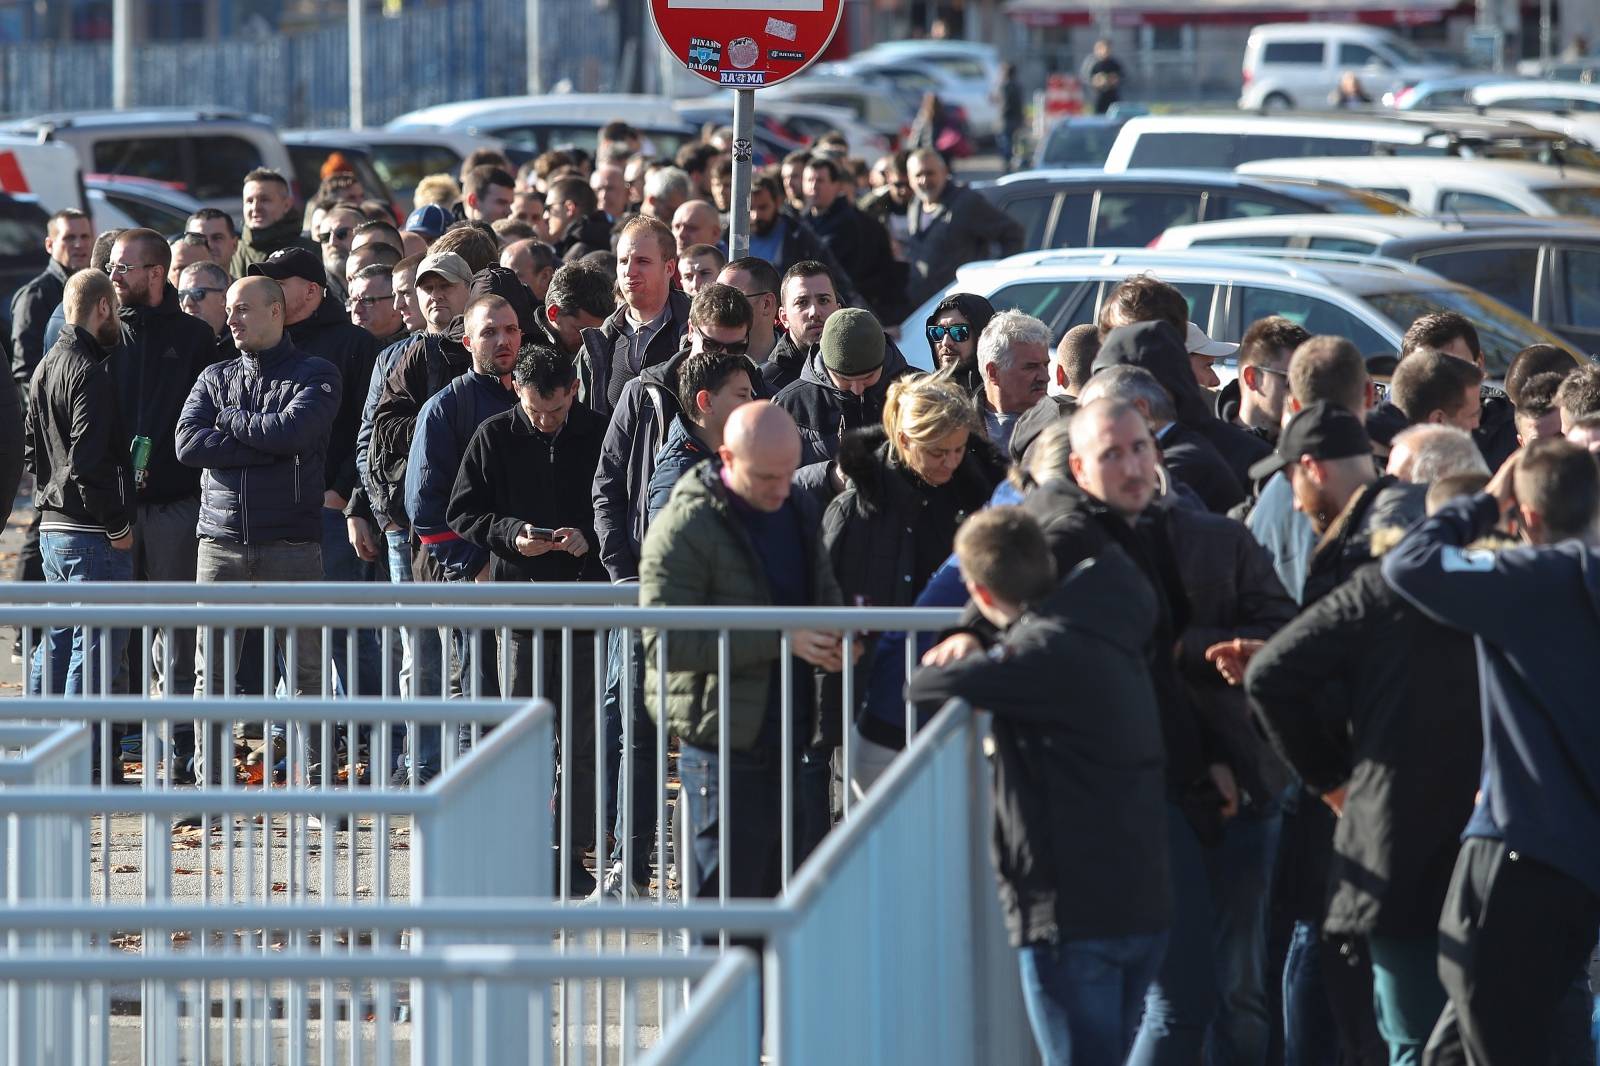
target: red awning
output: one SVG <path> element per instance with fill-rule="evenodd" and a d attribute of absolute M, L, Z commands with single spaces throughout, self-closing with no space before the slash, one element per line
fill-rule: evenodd
<path fill-rule="evenodd" d="M 1198 7 L 1190 0 L 1121 0 L 1113 6 L 1108 0 L 1005 0 L 1002 7 L 1009 17 L 1028 26 L 1057 27 L 1093 24 L 1107 13 L 1113 26 L 1228 25 L 1252 25 L 1271 22 L 1324 21 L 1406 26 L 1437 22 L 1458 8 L 1457 0 L 1217 0 Z"/>

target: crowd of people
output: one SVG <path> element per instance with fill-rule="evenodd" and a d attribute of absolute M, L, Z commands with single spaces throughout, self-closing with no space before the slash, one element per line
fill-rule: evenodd
<path fill-rule="evenodd" d="M 425 178 L 405 224 L 380 215 L 350 175 L 333 173 L 302 212 L 282 175 L 254 170 L 242 184 L 243 231 L 223 211 L 198 211 L 175 239 L 143 228 L 97 234 L 78 211 L 50 218 L 49 268 L 16 296 L 13 361 L 27 414 L 19 458 L 35 480 L 37 566 L 44 580 L 361 581 L 463 582 L 636 582 L 644 606 L 963 606 L 963 624 L 938 638 L 800 630 L 776 633 L 611 632 L 601 675 L 593 642 L 403 629 L 399 656 L 386 661 L 375 635 L 298 630 L 283 691 L 317 696 L 326 656 L 338 692 L 425 697 L 573 692 L 571 748 L 569 881 L 576 894 L 635 895 L 651 880 L 657 718 L 669 726 L 687 820 L 679 871 L 688 893 L 777 894 L 785 814 L 802 858 L 833 826 L 845 730 L 856 754 L 840 787 L 865 796 L 907 741 L 906 699 L 927 718 L 955 695 L 992 714 L 998 880 L 1034 1032 L 1045 1062 L 1165 1064 L 1590 1063 L 1586 964 L 1600 926 L 1600 762 L 1582 641 L 1599 637 L 1600 371 L 1553 347 L 1527 348 L 1493 388 L 1472 322 L 1445 312 L 1412 323 L 1383 399 L 1356 345 L 1274 316 L 1251 324 L 1237 346 L 1207 338 L 1172 285 L 1137 274 L 1107 293 L 1096 322 L 1066 331 L 960 291 L 941 298 L 916 338 L 884 327 L 948 285 L 963 262 L 1014 250 L 1021 233 L 926 149 L 860 169 L 829 141 L 753 182 L 750 255 L 728 259 L 729 166 L 722 130 L 656 164 L 623 122 L 608 125 L 595 153 L 550 151 L 523 167 L 475 154 L 460 175 Z M 272 664 L 235 658 L 182 630 L 153 635 L 65 627 L 42 634 L 30 668 L 34 692 L 122 691 L 145 675 L 162 696 L 272 690 Z M 232 738 L 200 730 L 177 741 L 185 779 L 218 782 L 233 763 Z M 446 738 L 434 728 L 380 772 L 414 784 L 437 774 Z M 596 797 L 634 796 L 611 841 L 595 839 Z M 785 732 L 794 736 L 795 809 L 780 803 Z M 626 713 L 632 713 L 634 787 L 618 782 Z M 932 373 L 915 372 L 903 351 L 924 343 Z M 1240 370 L 1225 388 L 1210 364 L 1228 354 Z M 318 753 L 311 737 L 311 773 L 355 753 Z M 918 639 L 922 668 L 907 677 L 905 639 Z"/>

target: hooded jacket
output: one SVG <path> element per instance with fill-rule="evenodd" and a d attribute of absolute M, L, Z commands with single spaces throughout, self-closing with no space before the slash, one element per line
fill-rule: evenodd
<path fill-rule="evenodd" d="M 300 352 L 286 335 L 276 346 L 256 354 L 243 354 L 229 362 L 210 365 L 202 372 L 180 414 L 176 432 L 176 454 L 180 461 L 202 469 L 198 535 L 236 543 L 253 544 L 289 539 L 321 541 L 325 453 L 340 401 L 341 377 L 332 364 Z"/>
<path fill-rule="evenodd" d="M 279 222 L 258 230 L 245 226 L 228 268 L 230 275 L 235 278 L 245 278 L 248 266 L 263 262 L 275 252 L 290 247 L 304 248 L 321 259 L 321 247 L 303 235 L 302 220 L 299 212 L 291 208 Z"/>
<path fill-rule="evenodd" d="M 1144 652 L 1157 619 L 1156 596 L 1138 568 L 1119 548 L 1110 547 L 1073 569 L 1053 596 L 1006 628 L 993 652 L 918 671 L 906 686 L 908 700 L 964 699 L 993 715 L 994 854 L 1002 909 L 1013 946 L 1156 933 L 1171 925 L 1174 903 L 1169 873 L 1162 728 Z"/>
<path fill-rule="evenodd" d="M 325 298 L 308 318 L 286 327 L 286 332 L 301 351 L 327 361 L 339 371 L 343 385 L 341 404 L 334 423 L 325 463 L 326 487 L 347 500 L 352 494 L 359 480 L 355 457 L 357 438 L 361 427 L 362 409 L 378 351 L 376 339 L 366 330 L 353 324 L 340 305 L 331 298 Z"/>
<path fill-rule="evenodd" d="M 580 399 L 601 416 L 612 416 L 612 407 L 608 395 L 613 361 L 617 347 L 623 336 L 621 326 L 628 311 L 626 303 L 620 303 L 615 312 L 599 327 L 582 330 L 583 351 L 579 361 Z M 675 288 L 669 291 L 667 308 L 668 320 L 651 339 L 642 358 L 640 371 L 667 361 L 678 353 L 682 339 L 688 332 L 688 318 L 691 302 L 687 295 Z M 622 403 L 619 393 L 618 406 Z"/>
<path fill-rule="evenodd" d="M 405 502 L 413 532 L 427 554 L 450 580 L 472 581 L 488 560 L 487 550 L 461 537 L 450 525 L 446 516 L 464 453 L 481 423 L 517 404 L 515 393 L 504 385 L 498 375 L 483 374 L 475 370 L 454 379 L 425 403 L 417 419 L 405 474 Z"/>
<path fill-rule="evenodd" d="M 816 344 L 804 349 L 796 344 L 786 330 L 780 333 L 767 359 L 760 367 L 763 380 L 768 395 L 775 396 L 786 387 L 799 379 L 806 363 L 816 350 Z"/>
<path fill-rule="evenodd" d="M 1249 466 L 1272 452 L 1272 445 L 1249 432 L 1221 421 L 1212 413 L 1212 405 L 1195 379 L 1182 338 L 1169 322 L 1149 321 L 1122 326 L 1108 333 L 1092 366 L 1091 374 L 1110 366 L 1125 365 L 1139 366 L 1153 374 L 1173 399 L 1177 423 L 1195 431 L 1214 447 L 1235 475 L 1243 499 L 1243 487 L 1250 484 Z"/>
<path fill-rule="evenodd" d="M 885 358 L 879 380 L 858 396 L 834 385 L 823 362 L 820 347 L 813 349 L 802 369 L 800 378 L 776 394 L 773 402 L 787 410 L 801 428 L 813 432 L 820 440 L 827 455 L 832 456 L 838 452 L 841 434 L 847 431 L 881 424 L 883 408 L 889 386 L 897 378 L 914 372 L 894 343 L 886 338 Z"/>
<path fill-rule="evenodd" d="M 383 395 L 385 383 L 409 343 L 424 335 L 419 333 L 403 337 L 380 350 L 368 380 L 362 411 L 362 419 L 356 442 L 356 465 L 361 486 L 345 513 L 351 517 L 370 517 L 380 532 L 391 522 L 403 527 L 405 522 L 399 503 L 391 499 L 392 489 L 389 482 L 379 480 L 374 476 L 371 462 L 374 422 L 377 406 Z"/>
<path fill-rule="evenodd" d="M 383 505 L 392 519 L 403 525 L 410 524 L 404 505 L 404 486 L 417 417 L 426 402 L 453 379 L 472 370 L 471 356 L 464 344 L 464 320 L 458 316 L 444 334 L 420 333 L 403 342 L 373 413 L 371 440 L 367 457 L 369 488 L 375 508 Z"/>
<path fill-rule="evenodd" d="M 118 390 L 108 370 L 110 355 L 86 330 L 69 326 L 41 361 L 32 380 L 26 432 L 27 464 L 37 477 L 35 496 L 41 527 L 102 532 L 115 540 L 129 533 L 135 518 L 133 479 L 128 434 Z"/>
<path fill-rule="evenodd" d="M 1221 516 L 1246 499 L 1245 487 L 1211 442 L 1198 431 L 1175 421 L 1157 434 L 1163 464 L 1173 477 L 1193 491 L 1209 511 Z"/>
<path fill-rule="evenodd" d="M 540 311 L 542 306 L 512 269 L 496 265 L 491 265 L 475 273 L 469 285 L 468 305 L 479 298 L 488 295 L 500 296 L 508 302 L 516 316 L 526 342 L 536 336 L 536 331 L 543 320 Z"/>
<path fill-rule="evenodd" d="M 61 306 L 68 273 L 65 268 L 53 258 L 47 262 L 45 270 L 21 286 L 11 298 L 11 369 L 13 378 L 25 396 L 34 372 L 46 350 L 46 326 L 54 311 Z"/>
<path fill-rule="evenodd" d="M 179 461 L 175 449 L 175 432 L 180 412 L 202 370 L 219 360 L 223 350 L 233 351 L 230 337 L 227 349 L 219 349 L 217 338 L 203 321 L 181 312 L 176 289 L 164 281 L 161 301 L 154 307 L 121 306 L 121 341 L 107 366 L 116 384 L 129 436 L 146 436 L 152 443 L 145 486 L 138 494 L 139 503 L 161 504 L 199 496 L 200 471 Z"/>
<path fill-rule="evenodd" d="M 554 247 L 558 258 L 568 263 L 575 262 L 591 252 L 611 250 L 612 223 L 603 211 L 598 209 L 571 225 Z"/>
<path fill-rule="evenodd" d="M 491 576 L 498 581 L 594 581 L 606 579 L 595 547 L 591 483 L 605 426 L 604 420 L 584 406 L 574 403 L 562 428 L 552 437 L 535 429 L 520 404 L 486 419 L 477 429 L 463 454 L 448 504 L 447 519 L 452 529 L 467 541 L 491 553 Z M 557 550 L 531 557 L 520 554 L 515 545 L 525 523 L 549 529 L 574 528 L 582 533 L 590 548 L 581 557 Z"/>
<path fill-rule="evenodd" d="M 1459 835 L 1471 812 L 1482 755 L 1482 734 L 1477 722 L 1478 682 L 1470 635 L 1433 622 L 1383 581 L 1378 564 L 1371 562 L 1288 624 L 1252 659 L 1244 682 L 1254 713 L 1276 749 L 1314 793 L 1346 787 L 1344 810 L 1335 825 L 1325 931 L 1335 935 L 1421 936 L 1435 932 L 1458 849 Z M 1391 546 L 1403 535 L 1401 529 L 1384 529 L 1373 538 Z"/>
<path fill-rule="evenodd" d="M 1593 651 L 1600 643 L 1600 551 L 1578 540 L 1492 552 L 1469 547 L 1494 529 L 1501 517 L 1494 497 L 1481 494 L 1450 501 L 1383 557 L 1382 574 L 1388 584 L 1435 622 L 1473 634 L 1477 649 L 1484 748 L 1481 789 L 1464 835 L 1502 839 L 1506 847 L 1552 867 L 1600 895 L 1600 722 L 1593 703 L 1600 686 L 1600 660 Z"/>
<path fill-rule="evenodd" d="M 678 482 L 665 509 L 654 522 L 644 544 L 639 574 L 641 606 L 772 606 L 771 587 L 761 559 L 734 508 L 717 462 L 699 464 Z M 656 720 L 665 715 L 674 735 L 693 746 L 715 749 L 718 742 L 718 709 L 722 694 L 718 679 L 718 635 L 711 631 L 673 631 L 666 643 L 666 707 L 659 705 L 658 630 L 644 629 L 646 706 Z M 751 750 L 761 741 L 771 683 L 780 654 L 779 632 L 775 631 L 737 631 L 730 633 L 728 692 L 730 743 L 735 750 Z M 804 494 L 792 495 L 809 566 L 810 601 L 817 606 L 838 606 L 842 600 L 820 535 L 820 514 Z M 795 707 L 797 737 L 811 734 L 811 708 Z M 809 668 L 796 662 L 796 673 Z"/>
<path fill-rule="evenodd" d="M 696 465 L 712 457 L 714 453 L 694 433 L 687 419 L 680 413 L 673 419 L 665 442 L 654 459 L 654 468 L 649 479 L 646 494 L 646 522 L 652 521 L 665 507 L 678 480 Z"/>
<path fill-rule="evenodd" d="M 925 321 L 925 330 L 937 324 L 937 319 L 945 312 L 952 309 L 960 312 L 968 320 L 974 341 L 982 333 L 996 313 L 991 303 L 984 297 L 969 293 L 954 293 L 947 296 L 938 303 Z M 982 397 L 985 387 L 974 349 L 973 361 L 969 364 L 958 367 L 949 372 L 949 378 L 975 397 Z M 936 345 L 929 339 L 930 360 L 935 367 L 939 367 L 939 358 Z"/>

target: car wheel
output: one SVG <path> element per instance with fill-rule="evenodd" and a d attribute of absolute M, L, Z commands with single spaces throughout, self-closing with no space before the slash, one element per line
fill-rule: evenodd
<path fill-rule="evenodd" d="M 1289 97 L 1281 92 L 1274 92 L 1267 95 L 1263 100 L 1261 106 L 1261 112 L 1267 112 L 1282 111 L 1292 109 L 1293 105 Z"/>

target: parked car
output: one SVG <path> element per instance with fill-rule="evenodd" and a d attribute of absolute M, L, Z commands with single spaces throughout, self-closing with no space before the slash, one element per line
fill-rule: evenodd
<path fill-rule="evenodd" d="M 1406 203 L 1423 214 L 1490 213 L 1600 217 L 1600 174 L 1578 169 L 1566 170 L 1525 162 L 1479 159 L 1366 158 L 1295 159 L 1253 161 L 1237 168 L 1237 173 L 1258 176 L 1321 178 L 1383 194 Z"/>
<path fill-rule="evenodd" d="M 798 135 L 786 122 L 779 108 L 769 107 L 764 100 L 756 113 L 753 133 L 754 163 L 760 167 L 780 162 L 791 152 L 805 149 L 816 134 L 809 138 Z M 682 119 L 698 130 L 708 124 L 732 126 L 732 100 L 720 100 L 714 96 L 680 101 L 675 106 Z M 799 105 L 813 120 L 816 112 L 809 109 L 817 105 Z M 878 136 L 856 125 L 854 132 L 872 137 Z M 802 120 L 807 129 L 816 130 L 815 126 Z M 833 113 L 835 109 L 817 108 L 826 113 Z M 848 113 L 838 112 L 842 119 L 849 119 Z"/>
<path fill-rule="evenodd" d="M 893 148 L 897 148 L 908 133 L 920 99 L 919 95 L 881 82 L 829 73 L 829 65 L 821 64 L 797 78 L 764 88 L 760 92 L 760 103 L 811 103 L 838 108 L 850 113 L 865 126 L 885 137 Z"/>
<path fill-rule="evenodd" d="M 1293 257 L 1356 254 L 1410 262 L 1496 298 L 1589 353 L 1600 351 L 1600 228 L 1584 224 L 1526 227 L 1518 220 L 1513 226 L 1502 216 L 1477 216 L 1470 227 L 1439 219 L 1376 219 L 1329 223 L 1329 216 L 1306 215 L 1207 223 L 1176 227 L 1161 236 L 1154 246 L 1162 250 L 1248 248 L 1247 254 L 1274 254 Z"/>
<path fill-rule="evenodd" d="M 1101 169 L 1122 127 L 1129 117 L 1125 115 L 1081 115 L 1063 118 L 1052 125 L 1037 146 L 1033 163 L 1036 168 L 1068 169 L 1072 168 Z"/>
<path fill-rule="evenodd" d="M 1473 107 L 1470 97 L 1473 90 L 1482 86 L 1504 83 L 1509 80 L 1505 74 L 1482 72 L 1472 72 L 1427 79 L 1410 86 L 1383 95 L 1382 102 L 1385 106 L 1400 110 L 1431 110 Z"/>
<path fill-rule="evenodd" d="M 807 147 L 829 132 L 837 132 L 847 140 L 850 155 L 869 160 L 892 150 L 890 138 L 861 122 L 852 111 L 841 107 L 795 100 L 770 100 L 763 95 L 756 112 L 757 122 L 769 117 L 772 123 L 767 129 L 776 139 L 794 141 L 796 147 Z M 702 98 L 690 101 L 680 101 L 675 105 L 684 118 L 703 124 L 711 114 L 727 117 L 715 119 L 720 124 L 732 124 L 732 95 L 725 97 Z"/>
<path fill-rule="evenodd" d="M 1481 107 L 1509 108 L 1526 111 L 1569 112 L 1573 113 L 1600 112 L 1600 85 L 1576 82 L 1521 80 L 1492 83 L 1475 87 L 1469 95 L 1469 103 Z"/>
<path fill-rule="evenodd" d="M 1243 114 L 1153 115 L 1130 118 L 1120 131 L 1104 166 L 1109 171 L 1143 167 L 1191 167 L 1230 169 L 1258 159 L 1347 156 L 1456 156 L 1497 158 L 1600 167 L 1600 156 L 1561 135 L 1508 119 L 1458 112 L 1383 111 L 1356 116 L 1348 112 L 1267 116 Z"/>
<path fill-rule="evenodd" d="M 1305 263 L 1215 251 L 1193 252 L 1120 249 L 1034 252 L 961 267 L 951 285 L 911 313 L 900 327 L 902 336 L 918 336 L 937 301 L 950 292 L 969 292 L 987 297 L 997 309 L 1018 308 L 1047 322 L 1056 340 L 1074 325 L 1093 322 L 1109 289 L 1131 274 L 1149 272 L 1180 289 L 1189 303 L 1191 319 L 1215 339 L 1237 339 L 1255 319 L 1282 314 L 1315 334 L 1335 334 L 1349 338 L 1368 356 L 1398 353 L 1405 329 L 1422 314 L 1449 310 L 1464 314 L 1478 327 L 1489 374 L 1500 376 L 1516 352 L 1532 343 L 1548 343 L 1572 350 L 1562 339 L 1495 299 L 1417 267 L 1397 264 L 1339 264 Z M 912 362 L 927 369 L 926 345 L 909 345 L 903 348 Z"/>
<path fill-rule="evenodd" d="M 1358 23 L 1304 22 L 1259 25 L 1251 30 L 1246 44 L 1242 74 L 1243 85 L 1238 107 L 1249 110 L 1326 107 L 1344 72 L 1354 73 L 1372 100 L 1430 78 L 1436 78 L 1459 72 L 1459 65 L 1441 63 L 1389 31 Z"/>
<path fill-rule="evenodd" d="M 293 180 L 290 158 L 272 123 L 264 116 L 217 109 L 172 108 L 117 112 L 75 112 L 40 115 L 5 124 L 4 131 L 42 141 L 60 141 L 75 150 L 83 172 L 146 179 L 179 187 L 206 206 L 220 208 L 237 216 L 241 211 L 242 180 L 249 171 L 258 167 L 271 167 Z"/>
<path fill-rule="evenodd" d="M 846 60 L 827 64 L 819 72 L 822 76 L 861 80 L 891 85 L 908 102 L 915 100 L 912 116 L 925 93 L 931 92 L 937 95 L 943 104 L 959 109 L 971 137 L 981 141 L 991 139 L 1000 131 L 1000 117 L 998 105 L 992 97 L 993 87 L 964 79 L 942 67 L 908 59 L 863 58 L 863 53 Z"/>
<path fill-rule="evenodd" d="M 964 109 L 973 136 L 987 140 L 999 133 L 1001 117 L 997 100 L 993 94 L 998 81 L 1001 57 L 997 46 L 964 40 L 924 40 L 882 42 L 852 56 L 851 62 L 869 69 L 877 67 L 919 68 L 934 74 L 940 81 L 939 93 L 944 102 L 958 104 Z"/>
<path fill-rule="evenodd" d="M 1129 171 L 1116 174 L 1082 170 L 1019 172 L 979 188 L 981 192 L 1024 226 L 1026 249 L 1065 247 L 1135 247 L 1147 244 L 1170 226 L 1202 220 L 1327 211 L 1344 214 L 1410 214 L 1409 209 L 1389 199 L 1325 182 L 1262 180 L 1218 173 L 1169 170 Z"/>
<path fill-rule="evenodd" d="M 178 187 L 145 179 L 121 178 L 102 175 L 86 175 L 84 181 L 95 231 L 141 227 L 151 229 L 170 238 L 184 231 L 188 217 L 204 205 Z"/>
<path fill-rule="evenodd" d="M 387 189 L 391 201 L 402 214 L 410 213 L 415 186 L 425 176 L 442 173 L 457 177 L 464 159 L 478 148 L 504 149 L 504 143 L 494 138 L 457 131 L 419 128 L 402 131 L 364 128 L 360 130 L 314 130 L 285 132 L 283 139 L 290 145 L 303 141 L 317 143 L 330 138 L 366 151 L 377 175 Z"/>
<path fill-rule="evenodd" d="M 570 94 L 490 98 L 437 105 L 401 115 L 386 125 L 386 131 L 443 130 L 490 137 L 502 142 L 506 148 L 520 151 L 525 157 L 567 144 L 593 151 L 597 146 L 599 129 L 612 120 L 626 120 L 640 132 L 648 153 L 658 158 L 670 158 L 683 144 L 696 138 L 698 131 L 675 111 L 670 101 L 657 96 L 621 94 Z"/>
<path fill-rule="evenodd" d="M 398 206 L 393 202 L 388 183 L 379 172 L 370 153 L 364 148 L 351 142 L 338 131 L 317 133 L 303 131 L 295 134 L 284 134 L 284 138 L 299 185 L 309 197 L 320 184 L 322 168 L 332 154 L 338 154 L 346 168 L 358 178 L 368 198 L 387 203 L 391 212 L 398 213 Z"/>

